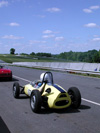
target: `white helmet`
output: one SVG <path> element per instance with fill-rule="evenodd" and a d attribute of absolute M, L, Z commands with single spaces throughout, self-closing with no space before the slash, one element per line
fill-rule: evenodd
<path fill-rule="evenodd" d="M 42 73 L 40 76 L 40 80 L 43 81 L 43 76 L 44 78 L 45 73 Z"/>
<path fill-rule="evenodd" d="M 54 82 L 52 81 L 52 75 L 50 73 L 43 73 L 40 75 L 40 79 L 42 81 L 44 80 L 44 82 L 51 83 Z M 44 77 L 44 76 L 46 76 Z M 43 78 L 44 78 L 44 79 Z"/>
<path fill-rule="evenodd" d="M 48 74 L 43 73 L 40 75 L 40 79 L 42 82 L 44 77 L 44 81 L 48 81 L 49 79 L 49 78 Z M 45 74 L 45 78 L 44 76 Z"/>

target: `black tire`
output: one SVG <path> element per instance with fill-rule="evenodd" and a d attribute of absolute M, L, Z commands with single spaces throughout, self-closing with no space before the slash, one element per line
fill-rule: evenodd
<path fill-rule="evenodd" d="M 41 109 L 42 99 L 40 92 L 37 90 L 33 90 L 31 94 L 30 101 L 30 105 L 33 112 L 38 113 L 39 113 Z"/>
<path fill-rule="evenodd" d="M 20 87 L 18 82 L 15 82 L 13 85 L 13 96 L 16 98 L 18 98 L 20 93 Z"/>
<path fill-rule="evenodd" d="M 70 95 L 72 103 L 72 107 L 76 109 L 79 108 L 79 107 L 81 103 L 81 95 L 79 90 L 77 89 L 79 88 L 73 87 L 72 87 L 68 89 L 68 94 Z"/>

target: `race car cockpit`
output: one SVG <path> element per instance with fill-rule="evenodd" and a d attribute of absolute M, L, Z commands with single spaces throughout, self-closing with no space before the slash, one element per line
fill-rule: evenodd
<path fill-rule="evenodd" d="M 53 76 L 51 72 L 45 72 L 47 73 L 42 73 L 40 76 L 40 81 L 41 79 L 42 83 L 52 84 L 53 86 Z"/>
<path fill-rule="evenodd" d="M 36 80 L 30 83 L 34 88 L 39 88 L 44 84 L 45 86 L 45 84 L 52 85 L 53 85 L 53 76 L 51 72 L 45 72 L 47 73 L 42 73 L 40 76 L 40 80 Z"/>

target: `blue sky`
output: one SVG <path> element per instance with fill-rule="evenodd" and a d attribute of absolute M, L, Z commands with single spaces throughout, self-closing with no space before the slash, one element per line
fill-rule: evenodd
<path fill-rule="evenodd" d="M 86 51 L 94 49 L 99 50 L 100 48 L 100 17 L 99 19 L 100 13 L 100 1 L 98 0 L 0 0 L 0 53 L 9 53 L 9 52 L 11 48 L 15 48 L 17 54 L 18 53 L 26 53 L 30 54 L 32 52 L 45 52 L 54 54 L 58 54 L 62 52 L 67 52 L 71 50 L 74 51 Z"/>

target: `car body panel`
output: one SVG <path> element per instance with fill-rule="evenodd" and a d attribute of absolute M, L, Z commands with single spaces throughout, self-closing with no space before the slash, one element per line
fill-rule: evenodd
<path fill-rule="evenodd" d="M 48 104 L 49 108 L 53 108 L 58 109 L 65 108 L 71 105 L 71 100 L 67 92 L 68 91 L 66 91 L 60 86 L 56 84 L 49 86 L 51 85 L 46 84 L 44 93 L 41 95 L 44 96 L 42 95 L 47 96 L 48 100 Z M 45 93 L 48 88 L 51 88 L 51 92 L 46 94 Z"/>
<path fill-rule="evenodd" d="M 60 86 L 56 84 L 50 85 L 52 84 L 45 84 L 45 86 L 43 92 L 41 96 L 47 98 L 47 104 L 49 108 L 60 109 L 66 108 L 70 106 L 71 104 L 71 99 L 66 90 L 65 90 Z M 24 86 L 24 91 L 26 95 L 31 96 L 32 91 L 36 89 L 38 89 L 40 91 L 43 86 L 44 86 L 44 82 L 41 86 L 42 87 L 37 88 L 33 87 L 31 83 Z M 47 91 L 47 89 L 50 89 L 51 90 L 49 94 Z"/>
<path fill-rule="evenodd" d="M 30 96 L 32 91 L 38 88 L 33 87 L 31 83 L 24 86 L 24 93 L 29 96 Z M 39 88 L 38 89 L 40 90 L 44 84 Z"/>
<path fill-rule="evenodd" d="M 12 78 L 12 71 L 9 69 L 7 69 L 2 66 L 0 66 L 0 78 Z"/>

